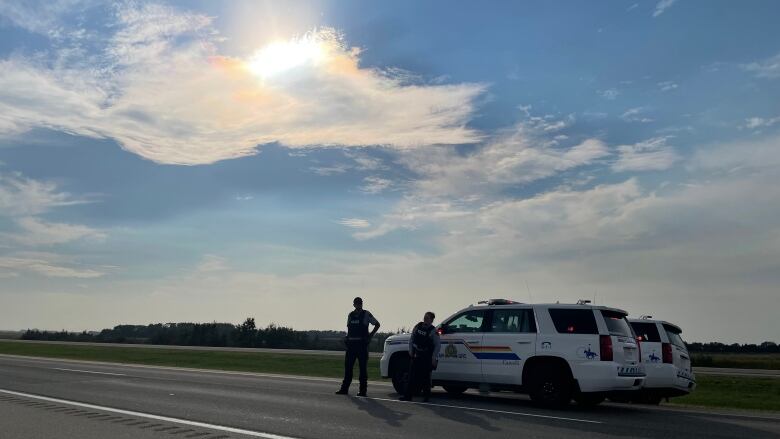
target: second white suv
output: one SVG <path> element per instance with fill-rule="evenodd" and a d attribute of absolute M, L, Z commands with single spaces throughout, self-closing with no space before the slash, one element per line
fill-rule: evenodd
<path fill-rule="evenodd" d="M 647 317 L 638 319 L 631 319 L 630 323 L 640 343 L 642 355 L 641 361 L 645 367 L 647 375 L 643 387 L 630 398 L 634 402 L 657 404 L 664 398 L 686 395 L 694 390 L 696 385 L 695 376 L 692 370 L 691 361 L 687 348 L 681 336 L 682 331 L 678 326 L 662 320 L 655 320 Z"/>
<path fill-rule="evenodd" d="M 433 386 L 440 385 L 448 392 L 458 394 L 469 388 L 488 390 L 507 390 L 528 393 L 534 401 L 551 406 L 564 406 L 573 398 L 581 405 L 596 405 L 615 392 L 635 391 L 642 387 L 645 377 L 644 367 L 640 362 L 639 348 L 624 310 L 588 305 L 586 301 L 576 304 L 524 304 L 502 299 L 495 299 L 465 308 L 446 319 L 438 328 L 441 340 L 438 368 L 432 374 Z M 409 334 L 398 334 L 387 339 L 380 365 L 382 377 L 391 378 L 397 392 L 403 393 L 409 364 L 408 348 Z"/>

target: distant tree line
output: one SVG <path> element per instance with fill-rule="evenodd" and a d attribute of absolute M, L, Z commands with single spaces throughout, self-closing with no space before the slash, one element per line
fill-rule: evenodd
<path fill-rule="evenodd" d="M 692 353 L 780 353 L 780 347 L 777 343 L 770 341 L 766 341 L 760 344 L 740 344 L 736 343 L 730 344 L 726 344 L 717 342 L 701 343 L 699 342 L 687 343 L 688 350 Z"/>
<path fill-rule="evenodd" d="M 27 340 L 69 341 L 80 342 L 149 344 L 168 345 L 263 348 L 331 350 L 343 349 L 344 332 L 311 330 L 305 331 L 297 330 L 272 323 L 264 328 L 257 328 L 254 318 L 247 318 L 243 323 L 236 325 L 229 323 L 175 323 L 140 325 L 120 325 L 97 332 L 42 331 L 35 329 L 28 329 L 20 338 Z M 372 351 L 381 352 L 385 339 L 393 333 L 376 333 L 370 347 Z"/>

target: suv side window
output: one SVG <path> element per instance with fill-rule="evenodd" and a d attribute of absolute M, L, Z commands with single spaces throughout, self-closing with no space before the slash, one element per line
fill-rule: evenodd
<path fill-rule="evenodd" d="M 483 325 L 485 321 L 485 310 L 469 310 L 456 316 L 442 326 L 446 329 L 446 333 L 468 333 L 483 332 Z"/>
<path fill-rule="evenodd" d="M 598 334 L 598 329 L 592 309 L 560 309 L 550 308 L 549 312 L 558 333 L 581 334 Z"/>
<path fill-rule="evenodd" d="M 536 326 L 534 316 L 531 309 L 494 309 L 492 315 L 491 328 L 491 332 L 498 333 L 536 333 Z"/>
<path fill-rule="evenodd" d="M 646 323 L 632 322 L 631 325 L 640 341 L 655 342 L 662 342 L 656 323 Z"/>

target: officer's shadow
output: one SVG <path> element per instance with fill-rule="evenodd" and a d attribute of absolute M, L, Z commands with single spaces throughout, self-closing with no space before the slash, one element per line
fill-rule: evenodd
<path fill-rule="evenodd" d="M 360 410 L 364 411 L 371 416 L 384 420 L 389 425 L 395 427 L 401 427 L 403 421 L 410 417 L 411 413 L 394 410 L 371 398 L 349 398 Z"/>
<path fill-rule="evenodd" d="M 502 431 L 501 429 L 492 425 L 490 421 L 485 418 L 490 418 L 487 413 L 477 415 L 469 412 L 458 407 L 457 400 L 453 400 L 444 395 L 440 396 L 433 392 L 430 404 L 421 404 L 419 405 L 431 411 L 437 416 L 448 419 L 452 421 L 465 424 L 471 426 L 480 428 L 487 431 L 494 432 Z M 438 401 L 434 400 L 435 397 Z"/>

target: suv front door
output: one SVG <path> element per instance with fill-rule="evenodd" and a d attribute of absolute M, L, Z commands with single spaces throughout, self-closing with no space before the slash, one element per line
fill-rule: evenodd
<path fill-rule="evenodd" d="M 482 360 L 482 369 L 484 381 L 490 383 L 516 385 L 522 384 L 522 369 L 527 359 L 535 354 L 537 333 L 533 310 L 529 307 L 521 308 L 494 308 L 491 313 L 492 317 L 484 336 L 480 356 Z"/>
<path fill-rule="evenodd" d="M 440 336 L 441 346 L 437 370 L 433 372 L 433 378 L 437 380 L 445 380 L 471 382 L 482 382 L 481 361 L 475 353 L 479 352 L 483 341 L 486 310 L 482 309 L 475 309 L 462 312 L 453 317 L 441 325 L 441 332 Z"/>

